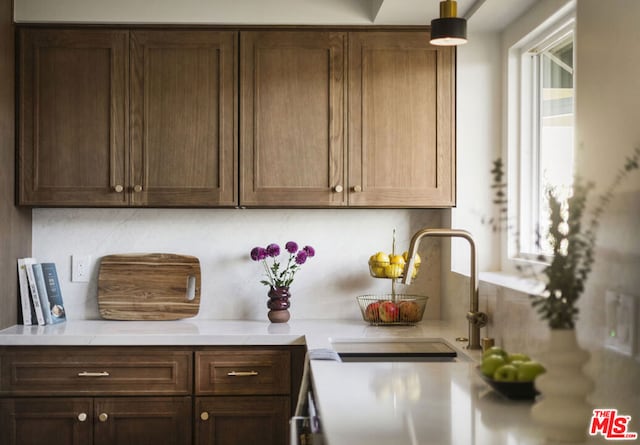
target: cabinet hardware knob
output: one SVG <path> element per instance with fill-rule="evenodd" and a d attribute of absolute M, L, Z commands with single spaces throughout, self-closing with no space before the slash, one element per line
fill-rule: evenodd
<path fill-rule="evenodd" d="M 87 414 L 83 412 L 78 414 L 77 419 L 81 422 L 82 422 L 86 421 L 87 417 Z"/>
<path fill-rule="evenodd" d="M 227 373 L 228 376 L 233 377 L 242 377 L 259 376 L 259 371 L 255 371 L 251 370 L 253 371 L 232 371 Z"/>
<path fill-rule="evenodd" d="M 356 185 L 352 187 L 352 191 L 358 193 L 362 191 L 362 187 L 360 185 Z"/>
<path fill-rule="evenodd" d="M 200 416 L 201 420 L 206 421 L 209 419 L 209 413 L 205 411 L 200 414 Z"/>
<path fill-rule="evenodd" d="M 133 188 L 134 192 L 139 193 L 140 191 L 141 193 L 143 189 L 142 185 L 135 185 Z"/>
<path fill-rule="evenodd" d="M 334 192 L 338 193 L 342 193 L 343 191 L 343 186 L 341 185 L 337 185 L 333 188 Z"/>
<path fill-rule="evenodd" d="M 109 372 L 104 371 L 100 372 L 90 372 L 85 371 L 77 373 L 78 377 L 107 377 L 110 375 Z"/>
<path fill-rule="evenodd" d="M 124 189 L 124 187 L 120 184 L 118 184 L 113 187 L 113 188 L 116 193 L 122 193 Z"/>
<path fill-rule="evenodd" d="M 100 414 L 99 415 L 99 421 L 101 422 L 105 422 L 107 421 L 109 416 L 108 415 L 107 413 L 102 413 Z"/>

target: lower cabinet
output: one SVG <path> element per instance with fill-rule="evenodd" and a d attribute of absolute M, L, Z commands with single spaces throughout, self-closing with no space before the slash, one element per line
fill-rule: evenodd
<path fill-rule="evenodd" d="M 16 398 L 0 400 L 0 443 L 8 445 L 86 445 L 131 444 L 142 445 L 151 444 L 181 445 L 191 443 L 192 397 L 127 397 L 125 398 Z"/>
<path fill-rule="evenodd" d="M 197 397 L 195 403 L 196 422 L 195 433 L 195 445 L 229 445 L 244 444 L 283 445 L 288 443 L 288 422 L 290 415 L 290 406 L 289 397 L 283 396 L 222 396 L 218 397 Z"/>
<path fill-rule="evenodd" d="M 0 445 L 188 445 L 192 444 L 229 445 L 286 445 L 288 441 L 288 423 L 301 379 L 305 347 L 299 346 L 143 347 L 0 347 Z"/>

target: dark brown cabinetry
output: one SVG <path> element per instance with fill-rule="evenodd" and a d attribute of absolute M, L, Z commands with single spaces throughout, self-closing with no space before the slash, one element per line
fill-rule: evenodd
<path fill-rule="evenodd" d="M 236 182 L 237 161 L 235 136 L 237 33 L 212 31 L 145 31 L 68 29 L 22 29 L 20 35 L 20 117 L 19 150 L 20 183 L 19 202 L 26 205 L 95 206 L 233 206 L 237 203 Z"/>
<path fill-rule="evenodd" d="M 242 32 L 240 61 L 242 69 L 241 90 L 241 205 L 270 206 L 447 207 L 455 204 L 455 74 L 454 49 L 430 46 L 428 33 L 415 31 L 345 32 L 298 31 L 280 32 Z"/>
<path fill-rule="evenodd" d="M 455 205 L 455 69 L 454 48 L 431 46 L 427 32 L 353 32 L 349 34 L 349 110 L 348 114 L 349 152 L 349 206 L 414 207 L 444 207 Z"/>
<path fill-rule="evenodd" d="M 268 207 L 446 207 L 455 205 L 455 49 L 429 45 L 428 31 L 351 31 L 310 29 L 228 30 L 135 29 L 131 30 L 23 28 L 20 33 L 19 203 L 23 205 L 192 207 L 241 206 Z"/>
<path fill-rule="evenodd" d="M 291 416 L 292 399 L 298 394 L 305 347 L 247 347 L 182 347 L 0 347 L 0 443 L 8 445 L 92 445 L 151 444 L 187 445 L 192 444 L 239 445 L 249 443 L 282 445 L 287 443 L 288 420 Z"/>
<path fill-rule="evenodd" d="M 195 441 L 196 445 L 230 445 L 252 443 L 269 445 L 287 444 L 288 420 L 291 415 L 291 399 L 293 390 L 291 384 L 291 357 L 289 351 L 271 349 L 233 350 L 218 348 L 196 353 L 195 411 L 196 415 Z"/>
<path fill-rule="evenodd" d="M 242 32 L 241 37 L 241 102 L 240 106 L 241 192 L 240 205 L 279 206 L 333 206 L 346 204 L 346 195 L 343 191 L 345 176 L 344 112 L 346 33 L 317 31 L 264 31 L 260 32 Z"/>
<path fill-rule="evenodd" d="M 128 170 L 128 112 L 129 32 L 121 30 L 60 30 L 35 29 L 21 31 L 19 59 L 19 150 L 18 155 L 19 177 L 19 203 L 31 205 L 82 205 L 111 206 L 126 205 L 129 199 L 124 187 L 128 186 L 127 174 Z"/>

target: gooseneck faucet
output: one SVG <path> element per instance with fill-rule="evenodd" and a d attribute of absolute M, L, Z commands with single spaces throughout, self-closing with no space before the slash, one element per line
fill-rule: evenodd
<path fill-rule="evenodd" d="M 479 300 L 477 270 L 477 260 L 475 243 L 470 233 L 464 230 L 455 229 L 433 228 L 423 228 L 414 234 L 410 242 L 410 246 L 408 252 L 408 261 L 405 266 L 403 284 L 410 284 L 412 277 L 412 271 L 415 264 L 415 255 L 421 240 L 425 237 L 448 237 L 452 238 L 456 237 L 466 239 L 470 245 L 470 284 L 469 307 L 466 317 L 469 323 L 469 332 L 467 349 L 481 349 L 480 340 L 480 329 L 487 324 L 488 318 L 486 314 L 479 311 Z"/>

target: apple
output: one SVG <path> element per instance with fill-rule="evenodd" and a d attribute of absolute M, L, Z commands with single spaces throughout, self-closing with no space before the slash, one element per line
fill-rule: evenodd
<path fill-rule="evenodd" d="M 373 302 L 368 305 L 365 310 L 365 319 L 368 321 L 377 321 L 379 318 L 379 309 L 380 303 L 378 302 Z"/>
<path fill-rule="evenodd" d="M 505 360 L 506 361 L 508 356 L 507 352 L 503 349 L 497 346 L 492 346 L 483 352 L 483 358 L 492 355 L 498 355 L 502 356 Z"/>
<path fill-rule="evenodd" d="M 409 322 L 416 322 L 420 320 L 420 308 L 418 304 L 414 301 L 401 301 L 398 305 L 399 313 L 399 317 L 400 321 Z"/>
<path fill-rule="evenodd" d="M 518 381 L 528 382 L 532 381 L 539 375 L 547 371 L 546 370 L 543 365 L 536 361 L 531 360 L 522 363 L 518 368 L 517 377 Z"/>
<path fill-rule="evenodd" d="M 516 367 L 517 368 L 523 363 L 525 362 L 521 360 L 514 360 L 509 362 L 508 363 Z"/>
<path fill-rule="evenodd" d="M 382 322 L 392 322 L 397 321 L 398 317 L 398 306 L 394 303 L 390 301 L 385 301 L 380 303 L 379 310 L 379 317 Z"/>
<path fill-rule="evenodd" d="M 506 364 L 497 368 L 494 373 L 493 379 L 497 381 L 508 382 L 516 382 L 518 375 L 518 368 L 515 366 L 510 364 Z"/>
<path fill-rule="evenodd" d="M 487 355 L 489 356 L 483 357 L 480 369 L 483 374 L 488 377 L 492 378 L 496 370 L 500 367 L 506 364 L 506 361 L 504 357 L 500 355 Z"/>
<path fill-rule="evenodd" d="M 521 353 L 509 353 L 507 356 L 507 362 L 512 363 L 510 362 L 519 361 L 525 362 L 531 360 L 531 358 L 525 354 Z"/>

